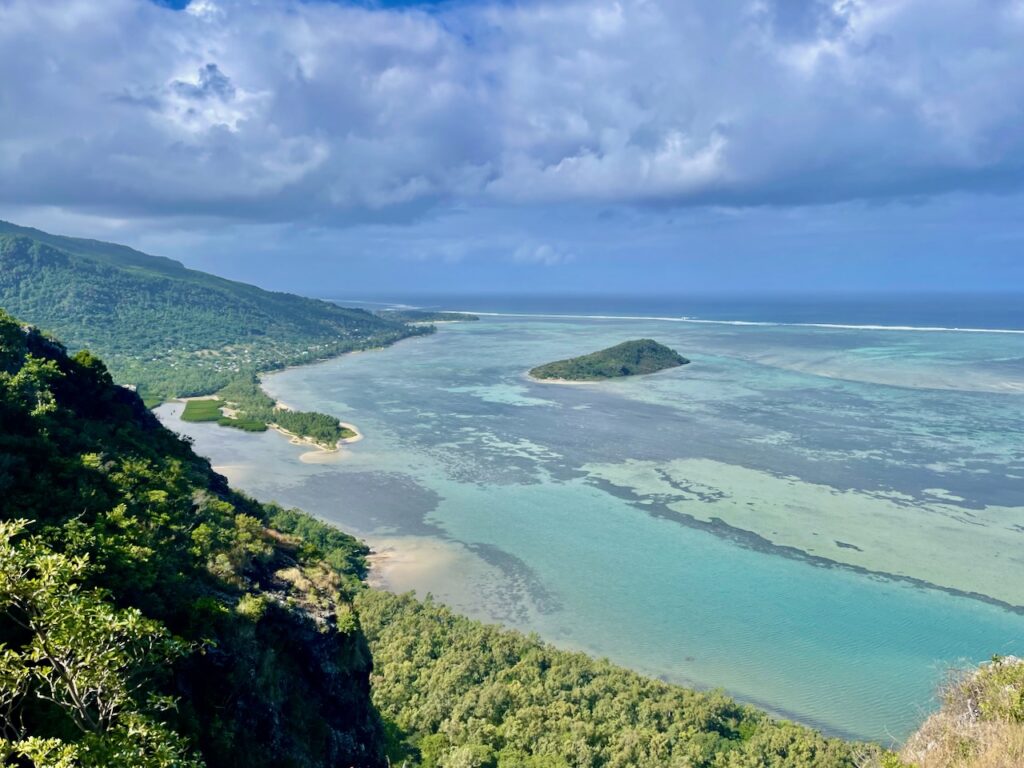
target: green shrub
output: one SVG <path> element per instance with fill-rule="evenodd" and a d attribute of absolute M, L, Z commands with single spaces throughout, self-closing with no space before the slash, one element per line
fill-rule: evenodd
<path fill-rule="evenodd" d="M 989 663 L 981 665 L 973 677 L 966 683 L 968 694 L 974 698 L 983 719 L 989 721 L 1015 723 L 1024 723 L 1024 661 L 1011 657 L 994 656 Z"/>

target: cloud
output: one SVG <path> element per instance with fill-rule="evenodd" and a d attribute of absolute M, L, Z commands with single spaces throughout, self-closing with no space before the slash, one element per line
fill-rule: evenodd
<path fill-rule="evenodd" d="M 1024 12 L 1011 0 L 750 0 L 735 3 L 640 0 L 460 4 L 392 9 L 331 3 L 195 0 L 182 12 L 139 0 L 62 0 L 52 3 L 5 0 L 0 7 L 0 203 L 48 205 L 121 217 L 200 216 L 218 219 L 338 223 L 408 220 L 439 209 L 547 203 L 725 206 L 791 205 L 1018 189 L 1024 177 Z"/>
<path fill-rule="evenodd" d="M 547 243 L 525 243 L 515 250 L 512 257 L 514 262 L 522 264 L 550 266 L 555 266 L 565 264 L 574 260 L 575 256 L 572 252 L 559 249 Z"/>
<path fill-rule="evenodd" d="M 195 82 L 177 80 L 172 83 L 172 87 L 184 98 L 201 100 L 216 99 L 225 102 L 233 100 L 236 95 L 236 91 L 229 78 L 222 73 L 217 65 L 213 63 L 208 63 L 200 68 Z"/>

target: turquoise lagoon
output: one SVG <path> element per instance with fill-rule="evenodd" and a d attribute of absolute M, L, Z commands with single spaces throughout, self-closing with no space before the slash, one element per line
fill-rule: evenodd
<path fill-rule="evenodd" d="M 933 687 L 952 666 L 1024 649 L 1024 335 L 608 318 L 491 315 L 473 323 L 443 325 L 436 335 L 265 377 L 267 391 L 291 406 L 330 412 L 359 426 L 366 438 L 336 454 L 311 451 L 272 432 L 256 435 L 178 420 L 179 405 L 163 406 L 159 414 L 235 483 L 262 499 L 298 506 L 365 537 L 383 553 L 377 579 L 394 589 L 417 589 L 475 617 L 530 631 L 562 647 L 585 650 L 666 680 L 726 690 L 737 697 L 838 734 L 888 742 L 905 736 L 933 705 Z M 585 385 L 541 384 L 524 376 L 531 366 L 641 337 L 654 337 L 692 359 L 692 364 L 644 378 Z"/>

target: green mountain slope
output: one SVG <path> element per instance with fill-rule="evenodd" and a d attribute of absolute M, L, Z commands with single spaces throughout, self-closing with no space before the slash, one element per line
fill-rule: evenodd
<path fill-rule="evenodd" d="M 72 349 L 88 348 L 104 357 L 117 382 L 135 384 L 146 396 L 165 397 L 210 393 L 222 387 L 239 371 L 266 370 L 332 356 L 351 350 L 384 345 L 409 335 L 429 332 L 431 328 L 416 328 L 358 309 L 343 308 L 327 302 L 262 289 L 189 269 L 174 260 L 151 256 L 121 245 L 59 236 L 0 221 L 0 305 L 18 317 L 59 335 Z"/>
<path fill-rule="evenodd" d="M 670 348 L 650 339 L 640 339 L 624 342 L 603 350 L 578 357 L 557 361 L 536 367 L 530 371 L 530 376 L 539 379 L 553 379 L 571 381 L 592 381 L 653 373 L 664 369 L 687 364 L 689 361 Z"/>
<path fill-rule="evenodd" d="M 366 568 L 364 545 L 299 513 L 257 503 L 237 493 L 179 438 L 161 426 L 135 393 L 113 384 L 101 361 L 84 351 L 69 358 L 59 344 L 20 326 L 0 310 L 0 764 L 46 766 L 218 766 L 383 766 L 382 729 L 369 697 L 370 656 L 351 602 Z"/>

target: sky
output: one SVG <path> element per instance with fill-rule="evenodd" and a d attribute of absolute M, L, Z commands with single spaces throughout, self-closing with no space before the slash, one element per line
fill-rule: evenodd
<path fill-rule="evenodd" d="M 212 272 L 282 290 L 350 298 L 421 293 L 772 293 L 1024 291 L 1024 0 L 498 0 L 435 2 L 331 2 L 327 0 L 0 0 L 0 218 L 56 232 L 122 242 Z"/>

